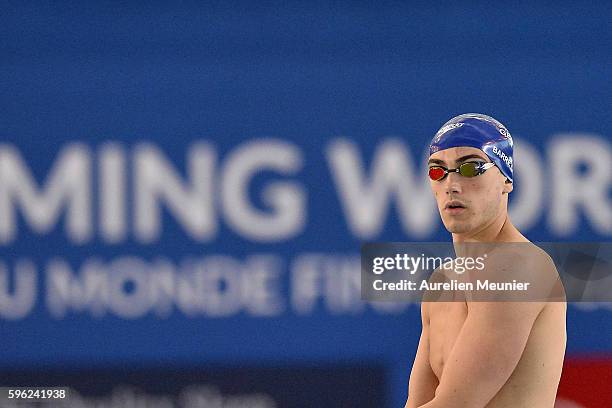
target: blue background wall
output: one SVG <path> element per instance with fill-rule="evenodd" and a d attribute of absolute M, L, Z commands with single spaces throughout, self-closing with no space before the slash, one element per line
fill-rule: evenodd
<path fill-rule="evenodd" d="M 611 72 L 612 58 L 611 5 L 607 2 L 581 4 L 532 2 L 515 5 L 366 3 L 199 4 L 81 2 L 6 2 L 0 17 L 0 139 L 3 149 L 20 158 L 40 190 L 63 153 L 79 142 L 93 173 L 83 179 L 91 184 L 91 234 L 79 241 L 66 231 L 66 207 L 62 207 L 48 228 L 36 228 L 15 200 L 17 232 L 0 246 L 1 276 L 7 300 L 15 283 L 19 260 L 30 262 L 36 272 L 36 299 L 31 309 L 17 317 L 1 317 L 0 369 L 9 374 L 16 371 L 136 367 L 305 367 L 351 365 L 383 368 L 386 405 L 399 406 L 405 399 L 407 379 L 420 332 L 418 305 L 399 305 L 396 312 L 355 301 L 348 306 L 334 308 L 337 289 L 320 295 L 313 307 L 298 309 L 291 280 L 300 273 L 295 263 L 309 253 L 319 253 L 337 262 L 355 262 L 362 241 L 450 240 L 436 216 L 422 232 L 401 223 L 396 196 L 390 195 L 380 227 L 362 235 L 353 228 L 331 164 L 330 148 L 342 140 L 355 147 L 366 176 L 385 143 L 397 141 L 411 164 L 414 180 L 421 180 L 424 148 L 439 126 L 452 116 L 466 112 L 489 113 L 507 124 L 518 145 L 529 146 L 541 161 L 535 173 L 518 174 L 514 196 L 533 178 L 539 179 L 545 195 L 521 198 L 535 213 L 522 229 L 531 239 L 543 241 L 609 241 L 612 236 L 611 176 L 603 177 L 602 197 L 591 212 L 576 205 L 577 225 L 563 229 L 551 227 L 564 180 L 555 180 L 555 167 L 564 160 L 554 148 L 563 140 L 571 140 L 591 155 L 589 140 L 597 142 L 599 158 L 612 158 Z M 109 310 L 96 317 L 92 301 L 80 309 L 73 302 L 60 317 L 49 308 L 49 262 L 56 258 L 69 264 L 75 281 L 82 285 L 83 264 L 97 258 L 105 265 L 132 256 L 149 265 L 161 257 L 179 269 L 185 259 L 222 255 L 242 264 L 248 276 L 247 258 L 265 253 L 277 261 L 279 310 L 257 317 L 243 306 L 219 318 L 200 311 L 190 315 L 173 306 L 164 317 L 151 310 L 129 319 Z M 218 228 L 206 238 L 193 237 L 168 206 L 162 211 L 160 235 L 148 242 L 139 239 L 134 227 L 135 155 L 145 143 L 159 150 L 185 185 L 189 184 L 188 156 L 196 142 L 207 142 L 215 158 L 212 219 Z M 227 207 L 219 198 L 227 183 L 224 166 L 239 149 L 269 140 L 286 143 L 300 158 L 292 171 L 260 170 L 248 181 L 249 203 L 267 214 L 276 213 L 262 194 L 271 184 L 285 182 L 298 187 L 303 196 L 302 226 L 288 236 L 257 240 L 228 222 Z M 126 201 L 125 235 L 114 243 L 105 238 L 100 226 L 100 157 L 110 141 L 125 155 Z M 612 355 L 612 314 L 606 305 L 574 305 L 568 311 L 568 355 Z M 593 165 L 587 161 L 570 171 L 587 178 Z M 414 187 L 415 203 L 404 206 L 404 212 L 423 211 Z M 125 286 L 126 298 L 138 288 Z M 521 156 L 515 158 L 520 173 Z"/>

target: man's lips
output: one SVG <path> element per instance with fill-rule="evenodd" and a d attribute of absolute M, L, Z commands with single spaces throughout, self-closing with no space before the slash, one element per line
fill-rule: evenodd
<path fill-rule="evenodd" d="M 457 214 L 461 213 L 466 210 L 466 206 L 462 202 L 455 200 L 448 202 L 445 206 L 444 211 L 452 215 L 453 214 Z"/>
<path fill-rule="evenodd" d="M 464 204 L 460 201 L 456 200 L 452 200 L 447 203 L 446 202 L 445 209 L 452 208 L 460 207 L 462 208 L 466 208 L 465 204 Z"/>

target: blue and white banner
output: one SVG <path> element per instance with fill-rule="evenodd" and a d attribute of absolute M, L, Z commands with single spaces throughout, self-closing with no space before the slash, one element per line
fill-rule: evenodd
<path fill-rule="evenodd" d="M 126 367 L 225 367 L 374 367 L 384 374 L 383 393 L 387 406 L 398 406 L 405 398 L 408 376 L 421 329 L 418 304 L 362 301 L 358 250 L 364 242 L 451 240 L 440 221 L 425 172 L 426 145 L 444 121 L 462 112 L 481 112 L 498 118 L 515 138 L 515 186 L 510 205 L 511 220 L 533 241 L 610 241 L 612 237 L 612 116 L 610 110 L 611 32 L 603 22 L 611 7 L 602 2 L 585 11 L 580 5 L 558 4 L 556 13 L 539 4 L 485 8 L 375 4 L 201 5 L 82 3 L 70 2 L 59 4 L 9 4 L 0 17 L 0 261 L 0 371 L 11 374 L 68 368 L 78 371 Z M 612 307 L 604 302 L 571 305 L 568 314 L 568 355 L 612 354 Z M 520 33 L 511 30 L 520 21 Z"/>

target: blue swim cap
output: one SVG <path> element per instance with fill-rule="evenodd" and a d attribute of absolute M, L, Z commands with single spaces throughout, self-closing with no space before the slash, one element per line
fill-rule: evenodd
<path fill-rule="evenodd" d="M 473 147 L 482 150 L 499 169 L 504 176 L 513 183 L 513 141 L 510 133 L 503 124 L 489 116 L 476 113 L 468 113 L 454 117 L 444 124 L 436 134 L 430 144 L 429 151 L 430 156 L 436 152 L 455 147 Z"/>

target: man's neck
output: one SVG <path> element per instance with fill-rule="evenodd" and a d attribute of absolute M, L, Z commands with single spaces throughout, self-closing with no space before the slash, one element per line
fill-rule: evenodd
<path fill-rule="evenodd" d="M 453 243 L 479 242 L 483 243 L 502 242 L 528 242 L 528 239 L 522 235 L 509 219 L 507 212 L 504 212 L 502 216 L 495 218 L 489 225 L 478 231 L 467 234 L 452 234 Z"/>
<path fill-rule="evenodd" d="M 453 234 L 453 243 L 456 256 L 476 258 L 480 256 L 486 256 L 486 252 L 491 252 L 498 243 L 507 242 L 529 242 L 529 240 L 520 233 L 510 220 L 506 210 L 501 218 L 500 216 L 487 226 L 481 230 L 471 234 Z"/>

